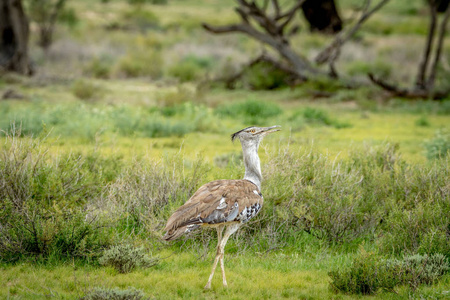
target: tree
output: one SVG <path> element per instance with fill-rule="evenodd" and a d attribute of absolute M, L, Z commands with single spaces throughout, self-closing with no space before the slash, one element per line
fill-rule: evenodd
<path fill-rule="evenodd" d="M 31 19 L 37 23 L 39 30 L 39 39 L 38 44 L 47 52 L 53 41 L 53 36 L 55 25 L 59 15 L 63 10 L 66 4 L 66 0 L 27 0 L 28 4 L 29 12 Z"/>
<path fill-rule="evenodd" d="M 450 16 L 450 0 L 426 0 L 430 11 L 430 23 L 424 50 L 423 55 L 419 63 L 418 70 L 415 82 L 414 87 L 410 88 L 401 88 L 396 85 L 391 84 L 379 78 L 377 78 L 372 74 L 368 74 L 372 82 L 394 95 L 410 98 L 427 98 L 440 99 L 445 97 L 450 94 L 450 90 L 435 90 L 435 83 L 438 66 L 440 62 L 447 26 Z M 438 12 L 444 12 L 441 23 L 439 26 Z M 437 40 L 435 43 L 436 33 L 437 35 Z"/>
<path fill-rule="evenodd" d="M 308 2 L 307 0 L 297 0 L 289 3 L 289 7 L 286 8 L 281 6 L 278 0 L 253 1 L 241 0 L 236 0 L 238 6 L 234 9 L 240 17 L 241 21 L 240 23 L 223 26 L 215 26 L 208 24 L 203 24 L 204 29 L 216 34 L 233 33 L 242 33 L 247 35 L 270 47 L 280 55 L 281 61 L 266 53 L 250 63 L 262 61 L 268 62 L 272 64 L 277 68 L 283 70 L 287 73 L 295 76 L 299 80 L 305 80 L 319 76 L 329 76 L 334 78 L 338 77 L 337 71 L 335 70 L 334 63 L 339 56 L 341 47 L 354 35 L 364 22 L 374 13 L 387 3 L 390 0 L 380 0 L 376 5 L 370 6 L 371 0 L 366 0 L 360 17 L 354 25 L 340 32 L 330 44 L 320 52 L 316 59 L 316 66 L 292 47 L 290 41 L 291 36 L 297 32 L 298 26 L 291 24 L 298 11 L 304 7 Z M 329 72 L 324 71 L 317 66 L 324 63 L 328 63 L 329 67 Z M 331 20 L 327 24 L 333 24 Z"/>
<path fill-rule="evenodd" d="M 334 0 L 306 0 L 302 6 L 302 10 L 305 18 L 310 25 L 310 30 L 333 34 L 338 32 L 342 30 L 342 21 L 338 13 Z"/>
<path fill-rule="evenodd" d="M 24 12 L 21 0 L 0 0 L 0 69 L 3 69 L 7 71 L 14 71 L 26 75 L 31 75 L 33 72 L 30 63 L 28 55 L 29 22 Z"/>

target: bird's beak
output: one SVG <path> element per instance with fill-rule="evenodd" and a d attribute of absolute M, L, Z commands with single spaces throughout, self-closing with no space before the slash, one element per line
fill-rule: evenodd
<path fill-rule="evenodd" d="M 262 128 L 262 131 L 261 129 L 260 134 L 266 135 L 270 133 L 276 132 L 282 130 L 277 128 L 281 128 L 281 126 L 277 125 L 274 126 Z"/>

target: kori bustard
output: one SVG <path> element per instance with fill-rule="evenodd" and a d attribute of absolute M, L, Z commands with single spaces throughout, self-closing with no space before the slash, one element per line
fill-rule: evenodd
<path fill-rule="evenodd" d="M 263 204 L 263 197 L 261 193 L 261 185 L 262 177 L 258 152 L 259 145 L 264 136 L 270 133 L 278 131 L 279 125 L 268 127 L 249 127 L 232 134 L 231 140 L 239 139 L 242 145 L 245 173 L 243 180 L 218 180 L 210 182 L 200 187 L 186 203 L 177 209 L 169 219 L 165 228 L 166 233 L 163 239 L 170 241 L 201 227 L 215 227 L 218 235 L 218 242 L 216 255 L 211 273 L 204 289 L 209 289 L 218 261 L 222 270 L 223 286 L 227 286 L 224 267 L 224 249 L 229 237 L 245 223 L 258 214 Z M 226 226 L 225 234 L 222 232 Z"/>

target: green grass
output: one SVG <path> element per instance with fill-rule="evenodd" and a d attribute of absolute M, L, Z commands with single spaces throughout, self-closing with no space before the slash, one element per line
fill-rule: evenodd
<path fill-rule="evenodd" d="M 252 253 L 225 256 L 225 265 L 227 273 L 228 289 L 223 288 L 219 268 L 213 280 L 211 292 L 202 290 L 210 273 L 213 258 L 211 250 L 206 259 L 199 259 L 197 253 L 191 251 L 180 253 L 172 253 L 166 250 L 161 256 L 170 256 L 156 267 L 145 270 L 138 270 L 128 274 L 121 274 L 111 268 L 66 264 L 54 266 L 41 266 L 28 263 L 1 267 L 0 281 L 7 283 L 0 287 L 0 298 L 25 299 L 44 299 L 50 295 L 63 299 L 77 299 L 96 287 L 125 289 L 131 287 L 142 290 L 146 295 L 156 299 L 354 299 L 355 296 L 334 293 L 329 287 L 329 278 L 326 273 L 330 268 L 350 263 L 351 255 L 328 255 L 324 253 L 315 257 L 311 254 L 303 253 L 284 253 L 280 251 L 263 255 Z M 450 277 L 448 276 L 432 287 L 424 286 L 415 292 L 415 296 L 424 295 L 432 295 L 438 299 L 444 299 L 450 285 Z M 408 299 L 410 291 L 405 287 L 401 287 L 396 290 L 398 294 L 382 292 L 374 296 L 364 297 L 366 299 Z"/>

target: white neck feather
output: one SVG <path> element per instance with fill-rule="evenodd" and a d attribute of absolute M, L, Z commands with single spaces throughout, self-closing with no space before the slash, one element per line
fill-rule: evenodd
<path fill-rule="evenodd" d="M 261 173 L 260 160 L 258 154 L 259 141 L 256 143 L 250 143 L 246 141 L 241 141 L 243 152 L 243 156 L 245 168 L 245 172 L 244 179 L 248 180 L 257 185 L 258 189 L 261 190 L 262 175 Z"/>

